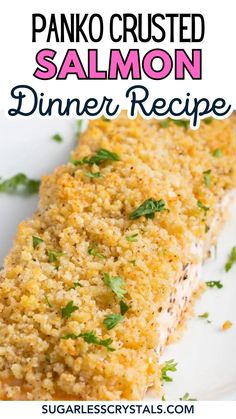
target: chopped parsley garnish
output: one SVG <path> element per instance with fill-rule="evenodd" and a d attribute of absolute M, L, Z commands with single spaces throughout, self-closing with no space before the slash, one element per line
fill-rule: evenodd
<path fill-rule="evenodd" d="M 99 178 L 103 177 L 101 173 L 102 172 L 93 172 L 95 173 L 91 172 L 85 172 L 84 175 L 90 178 Z"/>
<path fill-rule="evenodd" d="M 166 396 L 163 394 L 161 398 L 162 401 L 166 401 Z"/>
<path fill-rule="evenodd" d="M 221 289 L 223 287 L 223 283 L 222 285 L 221 281 L 208 281 L 207 280 L 206 285 L 211 288 L 217 287 L 215 288 Z"/>
<path fill-rule="evenodd" d="M 173 381 L 172 377 L 168 376 L 167 373 L 167 372 L 171 371 L 174 372 L 178 369 L 176 369 L 177 363 L 174 362 L 174 359 L 170 359 L 172 360 L 166 361 L 161 370 L 161 380 L 164 381 L 169 382 Z"/>
<path fill-rule="evenodd" d="M 213 122 L 213 118 L 211 117 L 206 117 L 208 118 L 204 118 L 203 121 L 204 123 L 208 125 L 212 123 Z"/>
<path fill-rule="evenodd" d="M 48 250 L 47 252 L 49 260 L 49 262 L 54 263 L 52 262 L 56 262 L 60 259 L 59 258 L 65 255 L 64 253 L 51 250 Z"/>
<path fill-rule="evenodd" d="M 34 249 L 38 247 L 43 241 L 42 239 L 36 236 L 32 236 L 33 247 Z"/>
<path fill-rule="evenodd" d="M 111 330 L 113 328 L 124 319 L 124 316 L 120 314 L 112 313 L 107 315 L 106 315 L 103 322 L 107 329 L 107 330 Z"/>
<path fill-rule="evenodd" d="M 204 216 L 206 216 L 208 211 L 209 211 L 210 208 L 206 206 L 199 200 L 198 199 L 197 204 L 198 208 L 204 211 Z"/>
<path fill-rule="evenodd" d="M 25 183 L 25 193 L 29 195 L 30 195 L 38 193 L 40 185 L 40 180 L 28 179 Z"/>
<path fill-rule="evenodd" d="M 123 279 L 121 277 L 117 276 L 112 277 L 108 274 L 110 273 L 105 273 L 103 278 L 104 282 L 107 286 L 111 288 L 111 289 L 116 295 L 120 300 L 122 300 L 127 292 L 125 288 L 125 283 Z"/>
<path fill-rule="evenodd" d="M 105 259 L 106 257 L 106 256 L 96 250 L 97 246 L 98 245 L 94 244 L 93 247 L 89 248 L 88 250 L 88 254 L 101 259 Z"/>
<path fill-rule="evenodd" d="M 209 318 L 209 314 L 210 313 L 206 312 L 200 315 L 198 315 L 198 318 L 205 319 L 207 320 L 207 323 L 211 323 L 211 321 L 207 318 Z"/>
<path fill-rule="evenodd" d="M 123 317 L 129 309 L 129 307 L 122 299 L 119 303 L 120 307 L 120 312 Z"/>
<path fill-rule="evenodd" d="M 209 188 L 211 184 L 211 170 L 207 170 L 203 172 L 204 177 L 204 181 L 205 185 Z"/>
<path fill-rule="evenodd" d="M 92 165 L 94 164 L 99 165 L 103 163 L 103 162 L 112 161 L 120 161 L 120 157 L 115 153 L 105 149 L 101 148 L 102 149 L 97 150 L 95 154 L 92 156 L 85 156 L 83 159 L 79 160 L 72 160 L 72 163 L 75 165 L 80 165 L 87 164 Z"/>
<path fill-rule="evenodd" d="M 151 198 L 143 202 L 136 210 L 131 213 L 130 218 L 130 219 L 134 220 L 140 218 L 141 216 L 145 216 L 148 220 L 148 218 L 153 219 L 155 215 L 156 212 L 166 211 L 165 203 L 166 202 L 162 199 L 161 199 L 157 201 L 155 199 Z"/>
<path fill-rule="evenodd" d="M 29 179 L 25 174 L 21 173 L 18 174 L 8 179 L 1 182 L 0 183 L 0 192 L 1 192 L 9 194 L 16 193 L 20 193 L 28 195 L 31 195 L 37 193 L 39 189 L 40 184 L 40 180 Z"/>
<path fill-rule="evenodd" d="M 181 119 L 177 120 L 179 119 L 166 118 L 168 119 L 160 120 L 159 121 L 160 125 L 162 128 L 166 128 L 169 127 L 170 122 L 172 122 L 176 124 L 178 126 L 183 126 L 184 128 L 188 128 L 189 126 L 189 121 L 187 120 Z"/>
<path fill-rule="evenodd" d="M 54 135 L 50 138 L 56 142 L 62 142 L 63 140 L 62 136 L 60 134 L 56 134 Z"/>
<path fill-rule="evenodd" d="M 105 116 L 103 116 L 102 115 L 101 120 L 105 122 L 110 122 L 111 120 Z"/>
<path fill-rule="evenodd" d="M 79 287 L 84 287 L 79 283 L 81 282 L 75 282 L 74 281 L 73 286 L 72 286 L 67 290 L 70 290 L 75 289 Z"/>
<path fill-rule="evenodd" d="M 220 148 L 216 148 L 218 149 L 215 149 L 212 153 L 213 156 L 217 158 L 223 157 L 222 156 L 223 154 L 221 149 Z"/>
<path fill-rule="evenodd" d="M 136 264 L 136 260 L 134 259 L 129 261 L 129 262 L 135 266 Z"/>
<path fill-rule="evenodd" d="M 225 271 L 228 272 L 232 267 L 235 262 L 236 264 L 236 247 L 235 245 L 232 249 L 230 254 L 228 260 L 225 265 Z"/>
<path fill-rule="evenodd" d="M 35 194 L 38 193 L 40 185 L 40 180 L 28 179 L 27 180 L 24 185 L 25 185 L 25 193 L 29 195 Z"/>
<path fill-rule="evenodd" d="M 181 120 L 173 119 L 171 119 L 171 121 L 175 123 L 175 124 L 179 126 L 183 126 L 184 128 L 188 128 L 189 126 L 189 121 L 187 120 L 181 119 L 183 120 L 179 119 Z"/>
<path fill-rule="evenodd" d="M 209 225 L 205 224 L 205 233 L 208 233 L 210 229 Z"/>
<path fill-rule="evenodd" d="M 47 304 L 51 309 L 53 306 L 50 301 L 46 293 L 45 295 L 45 299 Z"/>
<path fill-rule="evenodd" d="M 79 335 L 77 335 L 73 333 L 69 333 L 65 335 L 60 338 L 66 340 L 68 339 L 72 339 L 75 340 L 79 338 Z"/>
<path fill-rule="evenodd" d="M 78 310 L 78 306 L 74 305 L 73 301 L 70 301 L 65 307 L 61 309 L 61 312 L 62 318 L 68 319 L 72 314 L 74 311 Z"/>
<path fill-rule="evenodd" d="M 197 401 L 197 399 L 193 398 L 191 398 L 189 393 L 187 392 L 178 400 L 185 401 Z"/>
<path fill-rule="evenodd" d="M 159 122 L 161 127 L 164 128 L 170 127 L 169 126 L 170 123 L 169 119 L 163 119 L 165 120 L 160 120 Z"/>
<path fill-rule="evenodd" d="M 134 233 L 134 234 L 127 236 L 126 235 L 126 240 L 130 242 L 137 242 L 138 240 L 137 241 L 138 233 Z"/>
<path fill-rule="evenodd" d="M 200 315 L 197 316 L 200 318 L 208 319 L 207 318 L 209 317 L 209 313 L 207 312 L 204 313 Z"/>
<path fill-rule="evenodd" d="M 115 349 L 110 346 L 112 344 L 113 340 L 110 338 L 102 340 L 97 337 L 95 332 L 93 331 L 89 332 L 87 332 L 79 334 L 78 337 L 80 337 L 84 339 L 84 341 L 90 344 L 91 343 L 99 346 L 103 346 L 109 351 L 115 351 Z"/>

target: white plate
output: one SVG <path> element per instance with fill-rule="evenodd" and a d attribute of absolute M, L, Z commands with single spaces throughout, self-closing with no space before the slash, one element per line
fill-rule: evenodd
<path fill-rule="evenodd" d="M 224 273 L 224 264 L 231 249 L 236 243 L 236 202 L 232 207 L 232 217 L 221 234 L 217 248 L 217 259 L 207 263 L 203 270 L 203 280 L 221 280 L 225 286 L 221 289 L 209 289 L 196 304 L 195 311 L 197 315 L 208 311 L 212 324 L 203 319 L 194 318 L 188 322 L 188 327 L 181 340 L 167 349 L 163 358 L 165 360 L 173 358 L 178 362 L 178 371 L 170 374 L 173 378 L 173 382 L 165 384 L 165 391 L 167 400 L 176 400 L 187 392 L 199 400 L 236 400 L 236 266 L 228 273 Z M 27 119 L 21 120 L 7 119 L 0 113 L 0 176 L 5 178 L 21 171 L 34 178 L 38 178 L 43 174 L 50 173 L 55 167 L 64 162 L 68 161 L 70 151 L 75 145 L 75 120 L 57 120 Z M 19 222 L 32 214 L 37 205 L 37 196 L 25 198 L 0 194 L 0 235 L 1 239 L 0 254 L 0 264 L 10 248 Z M 232 321 L 233 327 L 227 331 L 223 332 L 219 329 L 226 319 Z M 65 140 L 61 143 L 56 143 L 49 138 L 56 133 L 60 133 Z"/>

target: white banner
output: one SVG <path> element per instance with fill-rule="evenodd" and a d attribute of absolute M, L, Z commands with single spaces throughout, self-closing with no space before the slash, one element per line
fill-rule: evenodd
<path fill-rule="evenodd" d="M 132 402 L 31 402 L 1 402 L 0 407 L 0 416 L 4 419 L 10 419 L 15 418 L 20 419 L 33 418 L 35 419 L 50 418 L 58 419 L 62 417 L 84 417 L 88 418 L 96 417 L 97 419 L 108 418 L 123 418 L 124 416 L 128 419 L 141 416 L 146 418 L 151 417 L 179 418 L 186 417 L 197 419 L 220 419 L 224 418 L 231 419 L 235 419 L 236 415 L 236 402 L 182 402 L 140 402 L 136 401 Z"/>

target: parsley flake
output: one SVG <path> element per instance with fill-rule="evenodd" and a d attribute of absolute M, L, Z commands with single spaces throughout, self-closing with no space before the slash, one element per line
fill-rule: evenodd
<path fill-rule="evenodd" d="M 180 120 L 174 119 L 172 119 L 170 120 L 178 126 L 181 126 L 185 128 L 188 128 L 189 126 L 189 121 L 187 120 L 181 119 L 183 120 L 179 119 Z"/>
<path fill-rule="evenodd" d="M 208 233 L 210 229 L 209 225 L 205 224 L 205 233 Z"/>
<path fill-rule="evenodd" d="M 78 310 L 78 307 L 74 305 L 73 301 L 70 301 L 65 307 L 61 309 L 61 312 L 62 318 L 68 319 L 72 314 L 74 311 Z"/>
<path fill-rule="evenodd" d="M 178 400 L 185 401 L 197 401 L 197 399 L 193 398 L 191 398 L 189 393 L 187 392 Z"/>
<path fill-rule="evenodd" d="M 124 280 L 121 277 L 117 276 L 112 277 L 108 274 L 110 273 L 105 273 L 103 278 L 104 282 L 107 286 L 111 288 L 111 289 L 117 297 L 121 300 L 122 300 L 127 292 L 125 288 L 124 289 L 125 284 Z"/>
<path fill-rule="evenodd" d="M 170 359 L 172 360 L 166 361 L 161 370 L 161 380 L 164 381 L 169 382 L 173 381 L 172 377 L 168 376 L 167 373 L 169 371 L 175 372 L 177 370 L 176 365 L 177 367 L 177 363 L 174 362 L 174 359 Z"/>
<path fill-rule="evenodd" d="M 221 289 L 223 287 L 223 283 L 222 285 L 221 281 L 208 281 L 207 280 L 206 285 L 211 288 L 217 287 L 215 288 Z"/>
<path fill-rule="evenodd" d="M 21 193 L 27 195 L 31 195 L 37 193 L 39 189 L 40 184 L 40 180 L 29 179 L 25 174 L 21 173 L 18 174 L 12 177 L 1 182 L 0 183 L 0 192 L 9 194 L 16 193 Z"/>
<path fill-rule="evenodd" d="M 120 312 L 123 317 L 129 309 L 129 307 L 122 299 L 119 303 L 120 307 Z"/>
<path fill-rule="evenodd" d="M 90 344 L 91 343 L 99 346 L 103 346 L 109 351 L 115 351 L 115 349 L 109 345 L 113 344 L 111 343 L 114 341 L 110 338 L 102 340 L 97 337 L 95 332 L 93 331 L 89 332 L 87 332 L 79 334 L 78 337 L 80 337 L 84 339 L 84 341 Z"/>
<path fill-rule="evenodd" d="M 211 323 L 212 322 L 208 319 L 209 317 L 209 313 L 207 312 L 204 313 L 200 315 L 198 315 L 198 318 L 202 319 L 206 319 L 207 321 L 207 323 Z"/>
<path fill-rule="evenodd" d="M 56 262 L 60 259 L 59 258 L 65 255 L 64 253 L 51 250 L 48 250 L 47 252 L 50 264 L 51 263 Z"/>
<path fill-rule="evenodd" d="M 54 141 L 59 143 L 63 141 L 63 139 L 61 135 L 60 134 L 56 134 L 54 135 L 50 138 Z"/>
<path fill-rule="evenodd" d="M 68 291 L 74 289 L 76 289 L 78 287 L 84 287 L 79 283 L 81 282 L 75 282 L 74 281 L 73 286 L 71 286 L 68 290 Z"/>
<path fill-rule="evenodd" d="M 127 236 L 126 235 L 126 240 L 130 242 L 137 242 L 138 240 L 137 241 L 138 233 L 134 233 L 134 234 Z"/>
<path fill-rule="evenodd" d="M 203 121 L 205 124 L 209 125 L 213 122 L 213 118 L 211 117 L 206 117 L 208 118 L 204 118 Z"/>
<path fill-rule="evenodd" d="M 162 128 L 166 128 L 169 127 L 170 122 L 169 119 L 163 119 L 165 120 L 160 120 L 159 123 Z"/>
<path fill-rule="evenodd" d="M 92 165 L 94 164 L 99 165 L 103 163 L 103 162 L 112 161 L 120 161 L 120 157 L 115 153 L 105 149 L 101 148 L 102 149 L 97 150 L 95 154 L 92 156 L 85 156 L 83 159 L 79 160 L 72 160 L 72 163 L 75 165 L 80 165 L 87 164 Z"/>
<path fill-rule="evenodd" d="M 189 126 L 189 120 L 180 119 L 176 119 L 169 118 L 162 120 L 159 120 L 160 126 L 163 128 L 165 128 L 169 127 L 170 123 L 171 122 L 172 122 L 178 126 L 183 126 L 181 127 L 188 128 Z"/>
<path fill-rule="evenodd" d="M 223 156 L 223 153 L 221 149 L 220 148 L 216 148 L 218 149 L 213 150 L 212 155 L 217 158 L 219 158 Z"/>
<path fill-rule="evenodd" d="M 90 178 L 99 178 L 103 177 L 101 173 L 102 172 L 93 172 L 95 173 L 91 172 L 85 172 L 84 175 Z"/>
<path fill-rule="evenodd" d="M 140 218 L 141 216 L 145 216 L 148 220 L 148 218 L 153 219 L 155 214 L 155 212 L 161 212 L 166 210 L 165 203 L 166 202 L 162 199 L 158 200 L 158 201 L 152 198 L 150 198 L 143 202 L 136 210 L 131 213 L 130 218 L 130 219 L 134 220 Z"/>
<path fill-rule="evenodd" d="M 105 116 L 103 115 L 101 118 L 102 121 L 106 122 L 110 122 L 111 120 Z"/>
<path fill-rule="evenodd" d="M 204 211 L 204 216 L 206 216 L 208 211 L 209 211 L 210 208 L 205 205 L 199 200 L 198 199 L 197 204 L 198 208 Z"/>
<path fill-rule="evenodd" d="M 235 245 L 232 249 L 230 254 L 228 260 L 225 265 L 225 271 L 228 272 L 232 267 L 235 262 L 236 264 L 236 247 Z"/>
<path fill-rule="evenodd" d="M 30 195 L 38 193 L 40 185 L 40 180 L 28 179 L 25 184 L 25 193 L 29 195 Z"/>
<path fill-rule="evenodd" d="M 207 312 L 204 313 L 200 315 L 197 316 L 200 318 L 208 319 L 207 318 L 209 317 L 209 313 Z"/>
<path fill-rule="evenodd" d="M 106 259 L 106 256 L 96 250 L 97 246 L 98 245 L 94 244 L 93 247 L 89 248 L 88 250 L 88 254 L 94 256 L 94 257 L 98 257 L 100 259 Z"/>
<path fill-rule="evenodd" d="M 209 188 L 211 184 L 211 170 L 207 170 L 203 172 L 204 177 L 204 181 L 205 185 Z"/>
<path fill-rule="evenodd" d="M 68 339 L 72 339 L 75 340 L 79 338 L 79 335 L 77 335 L 73 333 L 69 333 L 65 335 L 60 338 L 66 340 Z"/>
<path fill-rule="evenodd" d="M 53 306 L 48 297 L 46 293 L 45 295 L 45 299 L 47 304 L 51 309 Z"/>
<path fill-rule="evenodd" d="M 107 315 L 106 315 L 103 322 L 107 329 L 107 330 L 111 330 L 113 328 L 124 319 L 124 316 L 120 314 L 112 313 Z"/>
<path fill-rule="evenodd" d="M 32 240 L 33 246 L 34 249 L 38 247 L 43 241 L 42 239 L 36 236 L 32 236 Z"/>

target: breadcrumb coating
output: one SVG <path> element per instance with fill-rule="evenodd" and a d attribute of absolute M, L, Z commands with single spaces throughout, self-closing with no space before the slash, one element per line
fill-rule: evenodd
<path fill-rule="evenodd" d="M 195 131 L 171 122 L 164 128 L 157 120 L 129 119 L 123 114 L 111 121 L 100 119 L 91 121 L 72 156 L 72 160 L 80 160 L 102 148 L 118 154 L 120 161 L 107 160 L 99 164 L 74 164 L 70 161 L 42 179 L 38 211 L 29 219 L 20 224 L 12 250 L 5 260 L 4 269 L 0 274 L 0 399 L 17 400 L 21 399 L 34 400 L 68 399 L 85 400 L 141 400 L 149 386 L 160 389 L 160 369 L 155 351 L 159 343 L 158 314 L 167 304 L 185 265 L 199 262 L 192 250 L 192 244 L 205 239 L 207 230 L 216 214 L 217 207 L 227 192 L 235 186 L 235 170 L 236 140 L 233 117 L 223 121 L 202 122 L 200 128 Z M 104 274 L 122 279 L 125 290 L 124 301 L 129 308 L 115 327 L 108 331 L 103 318 L 113 313 L 120 314 L 120 298 L 104 280 Z M 164 201 L 167 210 L 155 213 L 153 218 L 142 217 L 132 220 L 129 215 L 149 198 Z M 98 340 L 111 339 L 112 352 L 102 345 L 87 342 L 82 335 L 94 331 Z M 71 302 L 77 308 L 66 317 L 62 310 Z M 86 174 L 98 172 L 102 175 L 91 177 Z M 33 243 L 33 236 L 42 239 L 39 243 Z M 207 172 L 210 182 L 203 179 Z"/>

